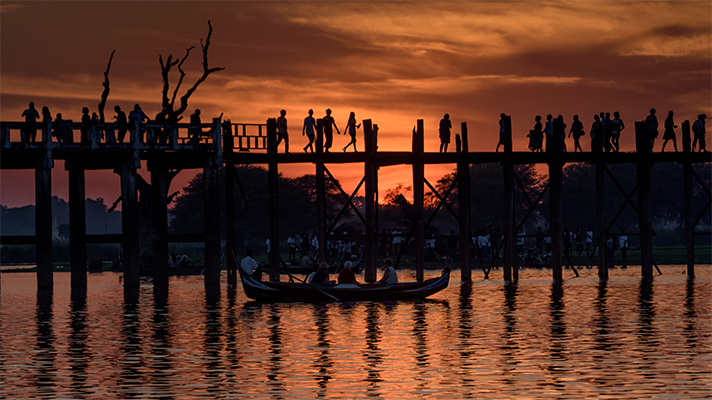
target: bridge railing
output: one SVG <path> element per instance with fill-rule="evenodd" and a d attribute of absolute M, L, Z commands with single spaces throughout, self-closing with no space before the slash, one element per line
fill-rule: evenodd
<path fill-rule="evenodd" d="M 244 123 L 230 123 L 231 128 L 230 133 L 232 137 L 233 149 L 239 151 L 263 150 L 267 150 L 267 133 L 266 124 Z"/>
<path fill-rule="evenodd" d="M 118 148 L 153 149 L 202 149 L 221 148 L 221 129 L 220 120 L 216 118 L 212 123 L 204 123 L 197 125 L 182 123 L 172 125 L 152 123 L 133 123 L 122 125 L 115 123 L 97 123 L 85 124 L 68 120 L 57 123 L 52 121 L 40 122 L 31 125 L 24 122 L 0 122 L 0 148 L 6 149 L 15 148 L 20 149 L 25 148 L 54 147 L 72 149 L 77 148 L 77 144 L 94 149 L 105 147 Z"/>

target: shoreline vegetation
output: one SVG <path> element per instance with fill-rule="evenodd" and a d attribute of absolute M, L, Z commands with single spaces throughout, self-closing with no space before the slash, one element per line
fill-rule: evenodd
<path fill-rule="evenodd" d="M 653 249 L 654 262 L 659 266 L 664 265 L 686 265 L 686 246 L 660 246 Z M 695 248 L 695 265 L 712 265 L 712 244 L 697 244 Z M 35 263 L 4 263 L 0 265 L 2 273 L 25 272 L 36 272 Z M 583 254 L 579 256 L 574 256 L 571 260 L 576 268 L 597 267 L 597 257 L 587 257 Z M 634 267 L 640 265 L 640 248 L 629 248 L 627 254 L 627 261 L 626 266 Z M 112 261 L 89 257 L 88 266 L 92 264 L 96 267 L 98 263 L 102 263 L 102 269 L 94 268 L 87 270 L 93 272 L 110 271 L 112 267 Z M 415 268 L 412 254 L 405 253 L 402 259 L 398 269 L 407 270 Z M 426 261 L 423 266 L 427 270 L 433 270 L 442 269 L 445 263 L 444 258 L 436 261 Z M 54 267 L 54 272 L 70 272 L 70 262 L 55 262 Z M 621 260 L 620 250 L 615 250 L 614 267 L 619 268 L 624 265 Z M 472 264 L 473 270 L 479 270 L 482 266 L 479 260 L 474 260 Z M 494 264 L 494 268 L 499 268 L 502 264 L 501 252 Z M 255 260 L 267 263 L 267 255 L 255 256 Z M 202 255 L 193 259 L 196 266 L 202 265 Z M 451 268 L 459 269 L 459 261 L 451 261 Z M 198 246 L 193 246 L 196 254 L 200 254 L 202 247 Z M 520 268 L 524 268 L 524 260 L 520 257 L 519 262 Z M 223 270 L 226 270 L 226 261 L 223 259 Z M 288 259 L 288 254 L 284 253 L 281 258 Z M 181 246 L 183 250 L 190 250 L 185 248 L 190 246 Z M 332 263 L 336 263 L 337 259 L 332 259 Z M 568 265 L 564 263 L 564 269 Z"/>

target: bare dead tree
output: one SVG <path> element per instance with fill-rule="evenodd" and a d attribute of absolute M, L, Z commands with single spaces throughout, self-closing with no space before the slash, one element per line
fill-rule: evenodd
<path fill-rule="evenodd" d="M 101 95 L 101 100 L 98 106 L 99 115 L 101 123 L 105 123 L 105 118 L 104 111 L 106 104 L 110 91 L 109 73 L 111 65 L 115 51 L 115 48 L 111 54 L 106 70 L 104 73 L 104 81 L 102 85 L 104 89 Z"/>
<path fill-rule="evenodd" d="M 182 68 L 183 64 L 190 54 L 191 51 L 195 46 L 188 48 L 184 57 L 180 59 L 173 59 L 172 55 L 168 56 L 164 63 L 163 57 L 159 55 L 159 60 L 163 82 L 162 97 L 162 106 L 166 109 L 169 114 L 169 120 L 177 120 L 180 115 L 187 109 L 189 98 L 206 79 L 212 73 L 224 70 L 226 68 L 220 67 L 209 68 L 208 56 L 210 41 L 212 34 L 212 26 L 210 21 L 208 21 L 209 30 L 207 38 L 204 44 L 202 38 L 200 41 L 203 58 L 203 75 L 188 89 L 184 95 L 180 97 L 180 103 L 176 110 L 176 98 L 186 74 Z M 180 74 L 177 84 L 170 98 L 169 93 L 170 86 L 169 79 L 169 73 L 173 67 L 177 67 Z"/>

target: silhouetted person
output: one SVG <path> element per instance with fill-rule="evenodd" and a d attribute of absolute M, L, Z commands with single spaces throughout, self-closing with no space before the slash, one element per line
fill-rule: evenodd
<path fill-rule="evenodd" d="M 307 149 L 311 150 L 312 154 L 314 151 L 313 145 L 315 138 L 316 122 L 313 116 L 313 111 L 311 108 L 308 112 L 308 116 L 304 120 L 302 135 L 306 135 L 310 142 L 302 149 L 307 153 L 308 153 Z"/>
<path fill-rule="evenodd" d="M 697 120 L 693 123 L 692 130 L 694 134 L 694 138 L 692 146 L 692 151 L 695 151 L 696 144 L 699 140 L 699 152 L 706 152 L 706 141 L 705 137 L 706 133 L 705 126 L 705 119 L 707 118 L 706 114 L 699 114 Z"/>
<path fill-rule="evenodd" d="M 550 152 L 553 148 L 551 146 L 553 143 L 553 120 L 552 122 L 553 116 L 549 113 L 546 118 L 547 121 L 544 127 L 544 132 L 546 139 L 546 152 Z"/>
<path fill-rule="evenodd" d="M 620 152 L 620 148 L 619 141 L 621 132 L 625 129 L 625 125 L 622 120 L 618 111 L 614 112 L 614 118 L 612 121 L 613 128 L 612 135 L 612 144 L 616 152 Z"/>
<path fill-rule="evenodd" d="M 556 119 L 557 120 L 559 121 L 561 128 L 561 130 L 564 134 L 564 140 L 565 138 L 565 130 L 567 126 L 564 121 L 564 117 L 562 115 L 558 115 Z M 565 140 L 560 144 L 564 146 L 563 147 L 561 150 L 565 152 L 567 151 L 566 144 Z"/>
<path fill-rule="evenodd" d="M 649 115 L 646 118 L 644 122 L 646 131 L 648 132 L 650 140 L 650 151 L 653 152 L 655 139 L 658 137 L 658 121 L 656 115 L 656 109 L 652 108 Z"/>
<path fill-rule="evenodd" d="M 606 152 L 610 152 L 613 150 L 612 141 L 613 125 L 612 121 L 610 117 L 610 113 L 605 113 L 604 117 L 600 120 L 603 126 L 604 134 L 604 147 Z"/>
<path fill-rule="evenodd" d="M 603 126 L 601 122 L 599 115 L 594 114 L 594 121 L 591 127 L 590 133 L 591 141 L 591 152 L 599 152 L 603 150 L 603 135 L 604 137 Z"/>
<path fill-rule="evenodd" d="M 337 134 L 341 134 L 340 133 L 334 119 L 331 115 L 332 111 L 327 108 L 325 117 L 322 118 L 323 122 L 324 135 L 325 139 L 324 150 L 327 154 L 332 146 L 333 136 L 333 129 L 336 129 Z"/>
<path fill-rule="evenodd" d="M 452 125 L 450 120 L 449 114 L 446 113 L 440 121 L 439 128 L 439 135 L 441 143 L 440 146 L 440 152 L 447 152 L 448 145 L 450 142 Z"/>
<path fill-rule="evenodd" d="M 627 258 L 628 240 L 627 236 L 625 234 L 624 230 L 621 230 L 621 232 L 618 238 L 619 242 L 619 246 L 621 251 L 623 265 L 624 267 L 627 262 Z"/>
<path fill-rule="evenodd" d="M 537 115 L 535 118 L 535 125 L 533 129 L 529 133 L 529 149 L 533 152 L 540 152 L 542 149 L 543 135 L 541 119 L 541 116 Z"/>
<path fill-rule="evenodd" d="M 544 250 L 544 234 L 541 228 L 542 227 L 537 227 L 537 231 L 535 235 L 535 241 L 536 245 L 537 257 L 540 258 Z"/>
<path fill-rule="evenodd" d="M 572 248 L 572 234 L 569 230 L 568 228 L 564 228 L 563 237 L 563 250 L 564 254 L 568 261 L 569 260 L 570 260 L 572 256 L 571 252 Z"/>
<path fill-rule="evenodd" d="M 505 150 L 506 149 L 505 142 L 506 141 L 505 134 L 505 130 L 504 123 L 506 115 L 505 113 L 501 113 L 500 115 L 499 126 L 499 141 L 496 148 L 496 152 L 498 152 L 500 145 L 505 146 Z"/>
<path fill-rule="evenodd" d="M 140 127 L 136 132 L 135 125 L 135 121 L 142 125 L 146 121 L 151 121 L 147 116 L 142 110 L 139 104 L 135 104 L 134 109 L 129 113 L 128 118 L 131 131 L 135 138 L 139 142 L 143 142 L 143 138 L 144 128 Z M 133 137 L 132 140 L 133 143 Z"/>
<path fill-rule="evenodd" d="M 355 113 L 352 111 L 347 122 L 347 127 L 343 130 L 348 133 L 351 138 L 350 142 L 343 148 L 344 153 L 348 147 L 353 144 L 354 151 L 357 152 L 356 145 L 356 129 L 360 128 L 361 124 L 356 125 Z"/>
<path fill-rule="evenodd" d="M 674 123 L 673 117 L 674 113 L 671 109 L 668 114 L 667 118 L 664 122 L 664 131 L 663 140 L 664 140 L 661 151 L 664 152 L 665 147 L 669 140 L 672 140 L 675 151 L 676 152 L 678 151 L 676 143 L 676 135 L 674 129 L 678 128 Z"/>
<path fill-rule="evenodd" d="M 92 112 L 90 126 L 92 126 L 95 128 L 93 134 L 95 135 L 97 144 L 98 143 L 100 143 L 104 136 L 104 134 L 103 130 L 99 128 L 100 121 L 99 118 L 98 114 L 96 112 Z M 91 142 L 91 137 L 88 137 L 90 144 Z M 92 134 L 91 131 L 90 129 L 89 133 Z"/>
<path fill-rule="evenodd" d="M 285 143 L 285 153 L 289 153 L 289 140 L 287 128 L 286 110 L 280 110 L 280 117 L 277 118 L 277 141 L 276 146 L 278 147 L 283 139 Z"/>
<path fill-rule="evenodd" d="M 45 142 L 50 136 L 51 138 L 51 132 L 48 132 L 46 126 L 47 126 L 47 122 L 52 122 L 52 119 L 50 111 L 48 107 L 44 106 L 42 109 L 42 130 L 43 134 L 42 141 Z"/>
<path fill-rule="evenodd" d="M 114 118 L 117 128 L 117 137 L 118 143 L 123 143 L 123 141 L 127 132 L 127 128 L 128 122 L 126 114 L 121 110 L 120 106 L 116 105 L 114 109 L 117 115 Z"/>
<path fill-rule="evenodd" d="M 61 113 L 57 113 L 53 125 L 53 130 L 52 134 L 56 139 L 58 143 L 62 143 L 66 141 L 65 127 L 63 125 L 64 121 Z"/>
<path fill-rule="evenodd" d="M 156 143 L 156 142 L 160 145 L 165 145 L 168 141 L 167 129 L 164 129 L 164 125 L 166 124 L 166 117 L 167 111 L 164 107 L 156 116 L 154 120 L 155 123 L 163 126 L 152 129 L 154 137 L 149 141 L 152 143 Z"/>
<path fill-rule="evenodd" d="M 28 110 L 24 110 L 21 116 L 25 118 L 25 123 L 22 131 L 22 135 L 21 141 L 24 143 L 35 142 L 36 140 L 37 129 L 36 128 L 36 123 L 40 116 L 38 112 L 35 108 L 34 102 L 30 102 Z"/>
<path fill-rule="evenodd" d="M 580 256 L 584 249 L 584 237 L 581 231 L 580 227 L 578 227 L 575 234 L 574 235 L 578 256 Z"/>
<path fill-rule="evenodd" d="M 89 110 L 87 106 L 82 108 L 81 129 L 80 143 L 83 145 L 89 145 L 88 131 L 91 124 L 91 118 L 89 114 Z"/>
<path fill-rule="evenodd" d="M 190 117 L 190 126 L 188 130 L 190 139 L 189 138 L 188 144 L 199 144 L 202 134 L 201 121 L 200 117 L 201 113 L 200 109 L 195 109 L 194 113 Z"/>
<path fill-rule="evenodd" d="M 578 151 L 582 153 L 582 149 L 580 145 L 580 138 L 584 135 L 583 126 L 582 122 L 579 119 L 578 115 L 573 115 L 573 121 L 570 132 L 568 136 L 574 138 L 574 152 Z"/>

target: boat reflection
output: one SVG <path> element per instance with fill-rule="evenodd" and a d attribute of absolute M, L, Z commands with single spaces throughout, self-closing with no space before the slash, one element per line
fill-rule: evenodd
<path fill-rule="evenodd" d="M 317 342 L 316 346 L 318 350 L 318 355 L 313 364 L 314 371 L 317 371 L 315 378 L 318 388 L 317 397 L 326 397 L 326 391 L 327 385 L 332 378 L 332 371 L 333 363 L 330 356 L 331 341 L 329 339 L 330 321 L 328 313 L 328 307 L 324 304 L 314 304 L 312 307 L 317 333 Z"/>
<path fill-rule="evenodd" d="M 366 347 L 363 354 L 367 376 L 365 380 L 368 384 L 366 389 L 369 396 L 375 396 L 379 395 L 379 382 L 382 382 L 381 373 L 383 369 L 381 365 L 383 362 L 383 356 L 379 346 L 381 339 L 380 316 L 380 304 L 375 302 L 370 302 L 366 304 L 366 333 L 365 331 Z"/>

